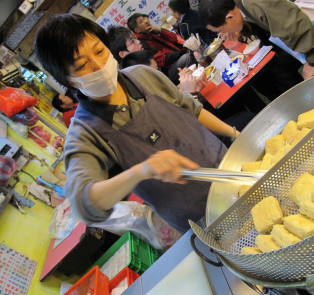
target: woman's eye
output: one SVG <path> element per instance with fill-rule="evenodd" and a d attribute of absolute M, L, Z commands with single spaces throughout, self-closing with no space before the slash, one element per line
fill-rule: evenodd
<path fill-rule="evenodd" d="M 104 52 L 104 49 L 102 49 L 97 52 L 98 55 Z"/>
<path fill-rule="evenodd" d="M 85 63 L 81 65 L 76 68 L 76 71 L 82 70 L 85 66 L 87 64 Z"/>

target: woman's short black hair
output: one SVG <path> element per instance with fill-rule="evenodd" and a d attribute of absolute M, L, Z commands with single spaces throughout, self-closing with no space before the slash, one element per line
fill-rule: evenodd
<path fill-rule="evenodd" d="M 98 37 L 103 42 L 105 46 L 109 48 L 109 42 L 107 34 L 103 28 L 93 21 L 81 16 L 67 13 L 68 14 L 60 14 L 50 17 L 46 24 L 41 27 L 38 31 L 35 38 L 35 52 L 39 61 L 42 65 L 60 84 L 70 88 L 71 86 L 68 82 L 66 77 L 68 74 L 66 70 L 69 65 L 73 65 L 74 61 L 74 54 L 78 52 L 78 46 L 85 36 L 86 32 L 88 32 Z"/>
<path fill-rule="evenodd" d="M 132 66 L 136 65 L 141 64 L 145 65 L 150 66 L 152 58 L 153 60 L 154 58 L 154 54 L 152 51 L 146 50 L 140 50 L 142 51 L 138 51 L 127 54 L 121 61 L 121 68 L 123 69 Z"/>
<path fill-rule="evenodd" d="M 121 59 L 120 55 L 119 57 L 119 52 L 122 51 L 128 51 L 127 46 L 126 44 L 128 39 L 132 37 L 132 32 L 128 29 L 126 27 L 120 26 L 112 26 L 108 31 L 108 37 L 110 41 L 110 50 L 116 60 L 120 63 Z"/>
<path fill-rule="evenodd" d="M 219 27 L 225 24 L 227 14 L 235 8 L 235 4 L 233 0 L 201 0 L 200 3 L 199 10 L 199 14 L 201 22 L 206 26 L 206 25 L 210 25 L 214 27 Z"/>
<path fill-rule="evenodd" d="M 190 9 L 190 5 L 189 0 L 170 0 L 168 4 L 169 8 L 170 8 L 175 12 L 177 12 L 181 14 L 184 14 L 189 12 L 191 8 Z"/>

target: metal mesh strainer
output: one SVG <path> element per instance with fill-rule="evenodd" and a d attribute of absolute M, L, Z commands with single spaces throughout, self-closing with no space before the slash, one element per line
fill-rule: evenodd
<path fill-rule="evenodd" d="M 286 197 L 288 192 L 298 177 L 305 172 L 314 173 L 314 129 L 302 140 L 284 157 L 255 184 L 235 203 L 228 209 L 207 228 L 203 230 L 191 222 L 192 228 L 197 236 L 205 243 L 218 253 L 233 267 L 238 271 L 253 278 L 264 281 L 277 282 L 297 282 L 305 280 L 309 275 L 314 274 L 314 236 L 310 237 L 295 244 L 279 250 L 266 253 L 251 255 L 246 255 L 240 254 L 241 248 L 245 246 L 255 246 L 255 238 L 258 233 L 255 228 L 252 219 L 250 211 L 252 207 L 264 198 L 271 195 L 278 199 L 284 215 L 285 216 L 298 213 L 299 208 L 291 200 Z"/>

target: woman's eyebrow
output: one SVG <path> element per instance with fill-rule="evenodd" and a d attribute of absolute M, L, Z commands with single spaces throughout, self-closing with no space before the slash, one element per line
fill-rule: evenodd
<path fill-rule="evenodd" d="M 74 57 L 74 62 L 75 62 L 83 57 L 79 55 L 75 58 Z M 94 49 L 100 42 L 101 41 L 96 41 L 93 46 L 92 49 Z"/>

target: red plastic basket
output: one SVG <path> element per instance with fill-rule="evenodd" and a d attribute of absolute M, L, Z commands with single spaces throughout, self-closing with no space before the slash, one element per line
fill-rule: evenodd
<path fill-rule="evenodd" d="M 128 267 L 124 267 L 109 283 L 110 295 L 114 288 L 118 287 L 120 283 L 122 283 L 123 280 L 127 279 L 127 286 L 129 287 L 140 275 L 129 268 Z"/>
<path fill-rule="evenodd" d="M 92 269 L 76 282 L 68 291 L 63 294 L 66 295 L 109 295 L 109 280 L 107 276 L 101 272 L 100 271 L 98 266 L 94 266 Z"/>

